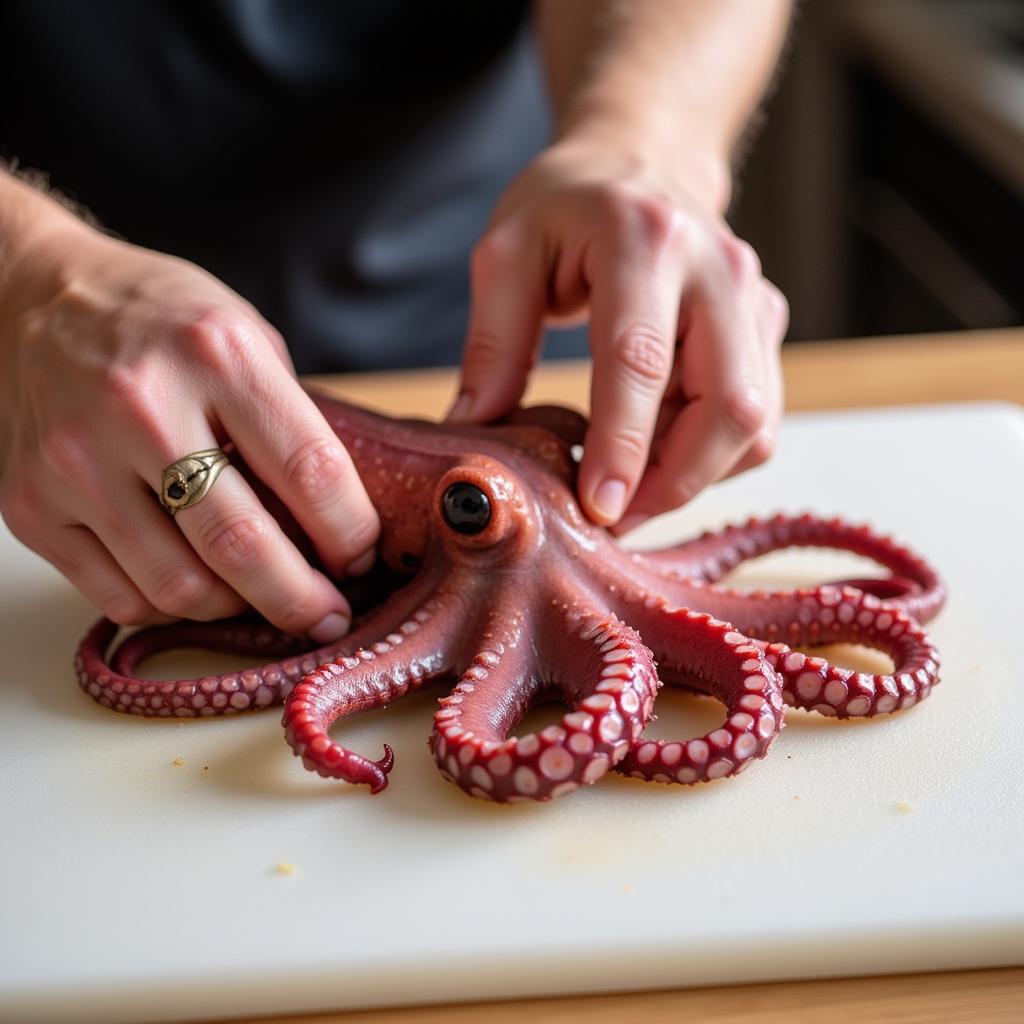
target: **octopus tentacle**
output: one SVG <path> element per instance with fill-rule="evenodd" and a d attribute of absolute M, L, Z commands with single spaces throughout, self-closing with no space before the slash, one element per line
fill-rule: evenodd
<path fill-rule="evenodd" d="M 182 622 L 140 630 L 126 639 L 108 659 L 107 652 L 121 627 L 106 619 L 98 621 L 82 640 L 74 663 L 80 686 L 100 704 L 113 710 L 150 717 L 204 717 L 266 707 L 283 701 L 298 681 L 321 664 L 379 639 L 406 619 L 424 600 L 434 586 L 436 577 L 422 574 L 386 600 L 370 619 L 338 642 L 311 650 L 307 641 L 291 637 L 267 625 L 242 621 L 203 623 Z M 198 678 L 163 681 L 140 679 L 134 674 L 141 661 L 165 650 L 194 647 L 263 658 L 277 656 L 280 660 L 258 664 L 249 669 Z"/>
<path fill-rule="evenodd" d="M 751 638 L 783 677 L 783 696 L 786 703 L 836 717 L 869 717 L 911 707 L 927 697 L 939 680 L 939 658 L 936 649 L 919 622 L 875 596 L 851 587 L 825 586 L 773 593 L 739 593 L 709 587 L 702 591 L 701 607 L 721 619 L 731 622 L 735 631 Z M 892 673 L 861 673 L 791 649 L 796 646 L 822 646 L 840 643 L 859 644 L 885 653 L 895 662 Z M 666 681 L 673 681 L 674 667 L 655 640 L 649 639 Z M 657 635 L 644 628 L 645 636 Z"/>
<path fill-rule="evenodd" d="M 318 664 L 316 654 L 301 654 L 241 671 L 199 678 L 165 681 L 140 679 L 134 675 L 136 664 L 155 653 L 178 647 L 208 647 L 240 653 L 268 654 L 258 643 L 252 648 L 245 648 L 244 637 L 259 635 L 249 624 L 242 624 L 234 637 L 240 641 L 236 648 L 228 639 L 233 632 L 225 623 L 223 632 L 217 633 L 205 624 L 195 624 L 194 630 L 172 626 L 140 631 L 138 640 L 133 643 L 133 635 L 109 662 L 106 653 L 121 627 L 106 619 L 100 619 L 81 641 L 75 661 L 75 668 L 81 688 L 102 705 L 113 710 L 150 717 L 194 717 L 224 714 L 264 707 L 280 702 L 298 679 Z"/>
<path fill-rule="evenodd" d="M 474 657 L 451 695 L 441 700 L 430 745 L 444 776 L 474 796 L 501 802 L 546 801 L 597 781 L 623 756 L 649 719 L 659 683 L 651 654 L 636 632 L 611 615 L 573 609 L 566 603 L 565 633 L 546 630 L 552 642 L 531 650 L 528 637 L 489 641 Z M 510 738 L 509 734 L 531 705 L 557 695 L 571 710 L 539 733 Z"/>
<path fill-rule="evenodd" d="M 338 719 L 388 704 L 453 670 L 455 642 L 446 630 L 455 602 L 439 592 L 425 601 L 384 638 L 366 647 L 360 646 L 317 667 L 301 680 L 286 702 L 283 718 L 286 739 L 305 767 L 323 776 L 369 785 L 374 794 L 385 788 L 393 762 L 392 750 L 386 745 L 383 759 L 371 761 L 341 746 L 330 738 L 328 730 Z"/>
<path fill-rule="evenodd" d="M 663 550 L 639 553 L 636 565 L 654 570 L 661 586 L 665 586 L 685 606 L 706 605 L 704 595 L 716 590 L 693 592 L 702 584 L 713 584 L 744 561 L 773 551 L 791 547 L 823 547 L 844 550 L 872 559 L 894 574 L 887 578 L 836 581 L 835 586 L 851 585 L 882 599 L 890 609 L 897 608 L 924 623 L 937 614 L 945 600 L 945 587 L 938 575 L 923 558 L 890 538 L 875 533 L 868 526 L 850 524 L 838 518 L 825 520 L 805 513 L 798 516 L 778 515 L 766 520 L 754 518 L 743 524 L 730 526 Z"/>
<path fill-rule="evenodd" d="M 166 651 L 190 648 L 269 659 L 310 654 L 308 641 L 281 631 L 265 623 L 241 620 L 222 620 L 213 622 L 199 622 L 183 621 L 141 629 L 124 639 L 109 656 L 109 666 L 117 673 L 124 676 L 133 676 L 138 665 L 149 658 Z"/>
<path fill-rule="evenodd" d="M 939 655 L 920 623 L 901 611 L 887 608 L 879 598 L 850 587 L 841 588 L 829 586 L 799 593 L 793 599 L 791 608 L 783 613 L 783 621 L 790 618 L 786 631 L 788 644 L 774 640 L 779 628 L 767 630 L 773 635 L 756 642 L 783 678 L 783 696 L 787 704 L 812 710 L 830 717 L 869 717 L 909 708 L 927 697 L 939 680 Z M 792 650 L 791 645 L 822 645 L 854 642 L 887 653 L 894 661 L 893 673 L 862 673 Z"/>
<path fill-rule="evenodd" d="M 765 653 L 748 638 L 728 624 L 705 613 L 662 605 L 647 606 L 644 634 L 654 650 L 664 676 L 682 676 L 726 705 L 726 719 L 723 725 L 704 736 L 686 741 L 669 741 L 639 738 L 616 769 L 630 776 L 658 782 L 690 784 L 740 774 L 756 758 L 764 757 L 783 726 L 784 706 L 779 677 Z"/>

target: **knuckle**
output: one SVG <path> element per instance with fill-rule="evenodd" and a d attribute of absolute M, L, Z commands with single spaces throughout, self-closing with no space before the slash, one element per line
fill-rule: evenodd
<path fill-rule="evenodd" d="M 40 520 L 40 505 L 35 495 L 25 482 L 6 485 L 0 496 L 0 514 L 13 535 L 24 543 L 31 545 L 30 539 L 38 536 Z"/>
<path fill-rule="evenodd" d="M 52 424 L 43 432 L 38 441 L 38 452 L 41 463 L 52 473 L 63 480 L 80 481 L 87 479 L 92 475 L 91 461 L 83 447 L 83 432 L 70 425 L 60 424 Z"/>
<path fill-rule="evenodd" d="M 521 245 L 518 233 L 505 226 L 500 226 L 490 230 L 483 235 L 472 251 L 470 261 L 472 275 L 487 277 L 500 271 L 512 261 L 518 258 L 521 252 Z"/>
<path fill-rule="evenodd" d="M 322 504 L 338 495 L 344 486 L 349 469 L 349 462 L 340 446 L 335 442 L 324 439 L 317 439 L 301 446 L 289 459 L 285 467 L 285 477 L 288 484 L 299 500 L 312 505 Z"/>
<path fill-rule="evenodd" d="M 193 617 L 191 613 L 203 602 L 209 592 L 208 584 L 193 570 L 177 566 L 172 566 L 161 574 L 155 583 L 151 597 L 156 608 L 170 615 L 178 617 Z"/>
<path fill-rule="evenodd" d="M 85 576 L 88 567 L 85 554 L 74 545 L 63 543 L 48 543 L 40 537 L 41 542 L 36 550 L 60 572 L 70 580 L 76 583 L 81 581 Z"/>
<path fill-rule="evenodd" d="M 758 394 L 748 389 L 728 393 L 723 400 L 719 412 L 720 421 L 725 431 L 732 437 L 744 441 L 752 438 L 764 427 L 767 417 L 767 413 L 764 403 Z"/>
<path fill-rule="evenodd" d="M 218 309 L 212 309 L 190 320 L 179 328 L 180 342 L 189 354 L 203 365 L 220 372 L 231 371 L 249 364 L 253 358 L 256 334 L 251 324 L 236 313 Z"/>
<path fill-rule="evenodd" d="M 755 440 L 748 453 L 748 457 L 752 465 L 761 465 L 767 462 L 771 458 L 774 453 L 776 445 L 776 438 L 766 432 L 762 432 Z"/>
<path fill-rule="evenodd" d="M 680 210 L 665 197 L 647 194 L 634 199 L 633 214 L 649 242 L 658 246 L 667 246 L 683 237 L 685 220 L 684 216 Z"/>
<path fill-rule="evenodd" d="M 613 346 L 616 363 L 632 381 L 644 385 L 661 385 L 667 378 L 671 369 L 671 361 L 666 340 L 651 326 L 638 325 L 622 333 Z"/>
<path fill-rule="evenodd" d="M 637 187 L 627 180 L 622 180 L 603 183 L 596 188 L 596 199 L 599 210 L 606 215 L 616 219 L 628 217 L 638 193 Z"/>
<path fill-rule="evenodd" d="M 259 563 L 267 552 L 270 541 L 269 529 L 265 519 L 257 513 L 245 510 L 214 520 L 200 531 L 200 543 L 213 569 L 219 573 L 238 573 L 251 569 L 253 563 Z"/>
<path fill-rule="evenodd" d="M 765 281 L 765 286 L 769 310 L 775 326 L 775 333 L 778 337 L 772 340 L 780 340 L 785 334 L 789 324 L 790 314 L 789 302 L 779 288 L 770 282 Z"/>
<path fill-rule="evenodd" d="M 377 543 L 380 537 L 380 526 L 377 516 L 361 518 L 357 523 L 351 525 L 342 539 L 342 545 L 345 551 L 354 556 L 370 549 Z"/>
<path fill-rule="evenodd" d="M 28 349 L 33 350 L 46 341 L 49 336 L 49 314 L 40 307 L 34 306 L 16 316 L 12 326 L 16 336 Z"/>
<path fill-rule="evenodd" d="M 682 211 L 667 197 L 627 181 L 610 183 L 602 187 L 599 194 L 599 207 L 612 224 L 622 232 L 639 234 L 648 244 L 659 247 L 682 239 L 685 234 L 686 218 Z"/>
<path fill-rule="evenodd" d="M 762 269 L 760 258 L 752 246 L 745 241 L 730 234 L 725 237 L 722 243 L 722 250 L 730 275 L 736 283 L 746 285 L 760 278 Z"/>
<path fill-rule="evenodd" d="M 144 378 L 137 364 L 113 362 L 103 368 L 101 387 L 107 399 L 130 408 L 135 406 L 145 394 L 146 390 Z"/>
<path fill-rule="evenodd" d="M 620 456 L 624 455 L 633 460 L 645 458 L 648 450 L 648 439 L 645 433 L 639 428 L 622 425 L 612 428 L 608 434 L 609 449 Z"/>
<path fill-rule="evenodd" d="M 505 347 L 501 339 L 495 332 L 480 328 L 474 328 L 467 338 L 465 347 L 464 360 L 465 364 L 489 364 L 502 362 L 505 351 Z"/>

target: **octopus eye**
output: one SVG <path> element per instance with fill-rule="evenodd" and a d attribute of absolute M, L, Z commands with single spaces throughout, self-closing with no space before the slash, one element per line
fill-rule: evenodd
<path fill-rule="evenodd" d="M 491 519 L 491 506 L 489 498 L 479 487 L 467 482 L 457 482 L 447 488 L 442 499 L 442 509 L 445 520 L 457 533 L 470 536 L 478 534 L 485 530 Z"/>

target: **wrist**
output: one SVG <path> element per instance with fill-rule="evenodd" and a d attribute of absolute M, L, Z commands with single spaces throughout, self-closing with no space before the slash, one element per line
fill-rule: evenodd
<path fill-rule="evenodd" d="M 101 236 L 98 232 L 44 193 L 0 170 L 0 316 L 4 316 L 11 302 L 24 299 L 23 291 L 40 278 L 48 278 L 59 268 L 71 247 Z"/>
<path fill-rule="evenodd" d="M 586 150 L 602 152 L 620 160 L 625 166 L 668 183 L 674 193 L 683 195 L 710 214 L 724 216 L 731 198 L 732 180 L 728 145 L 698 123 L 675 114 L 670 117 L 656 111 L 636 116 L 614 105 L 580 102 L 572 105 L 559 120 L 554 146 L 567 151 Z"/>

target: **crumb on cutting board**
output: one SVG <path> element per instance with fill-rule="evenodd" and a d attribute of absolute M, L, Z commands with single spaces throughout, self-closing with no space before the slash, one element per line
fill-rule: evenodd
<path fill-rule="evenodd" d="M 291 876 L 296 873 L 296 866 L 290 862 L 279 861 L 274 868 L 274 872 L 280 875 Z"/>
<path fill-rule="evenodd" d="M 913 812 L 914 808 L 912 804 L 906 801 L 900 800 L 895 802 L 892 806 L 893 811 L 898 814 L 909 814 Z"/>
<path fill-rule="evenodd" d="M 180 757 L 176 757 L 172 763 L 173 767 L 179 768 L 184 765 L 184 760 Z"/>

